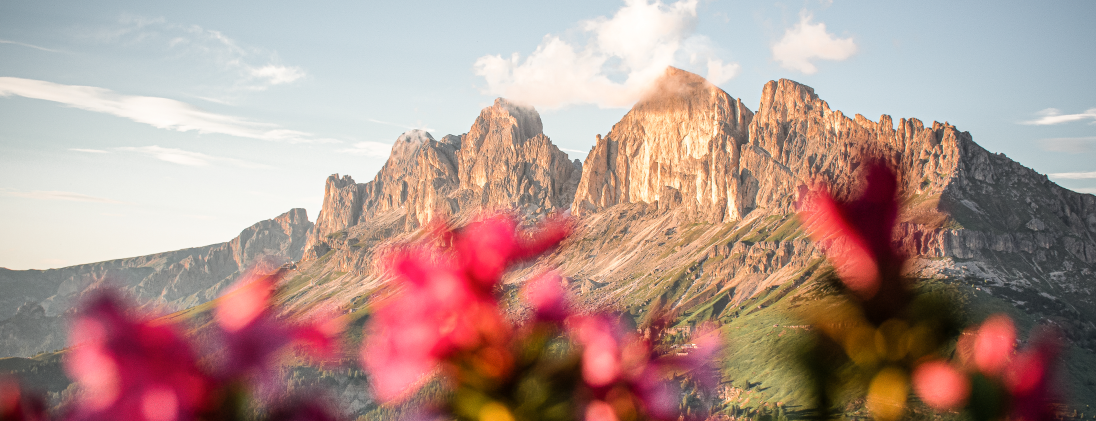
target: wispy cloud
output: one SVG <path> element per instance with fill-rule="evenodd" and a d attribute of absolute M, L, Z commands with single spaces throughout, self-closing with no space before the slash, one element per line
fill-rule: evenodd
<path fill-rule="evenodd" d="M 1048 108 L 1035 113 L 1040 117 L 1034 120 L 1021 122 L 1021 124 L 1032 125 L 1052 125 L 1084 120 L 1096 120 L 1096 108 L 1091 108 L 1081 113 L 1073 114 L 1061 114 L 1060 110 L 1053 108 Z M 1089 124 L 1096 124 L 1095 121 Z"/>
<path fill-rule="evenodd" d="M 1096 171 L 1091 172 L 1077 172 L 1055 173 L 1048 174 L 1049 177 L 1063 179 L 1096 179 Z"/>
<path fill-rule="evenodd" d="M 73 151 L 87 153 L 102 154 L 109 153 L 108 151 L 104 150 L 95 149 L 75 148 L 71 148 L 68 150 Z"/>
<path fill-rule="evenodd" d="M 0 39 L 0 44 L 8 44 L 21 46 L 48 52 L 61 53 L 66 53 L 65 51 L 57 50 L 43 47 L 31 44 L 14 41 L 8 40 Z"/>
<path fill-rule="evenodd" d="M 485 93 L 502 96 L 543 108 L 557 108 L 573 104 L 588 103 L 611 108 L 628 107 L 645 94 L 651 82 L 662 75 L 667 66 L 676 65 L 682 67 L 690 65 L 707 69 L 709 81 L 716 84 L 725 82 L 737 74 L 740 66 L 736 63 L 726 63 L 718 56 L 716 47 L 707 37 L 693 34 L 697 19 L 697 0 L 682 0 L 666 5 L 659 0 L 626 0 L 625 5 L 612 16 L 583 21 L 579 25 L 581 41 L 573 43 L 554 35 L 546 35 L 534 52 L 524 59 L 516 52 L 507 57 L 500 55 L 483 55 L 474 64 L 475 73 L 484 78 L 487 84 Z"/>
<path fill-rule="evenodd" d="M 271 168 L 270 166 L 243 160 L 232 158 L 213 156 L 197 152 L 187 151 L 174 148 L 165 148 L 154 145 L 153 146 L 135 147 L 120 147 L 114 149 L 123 152 L 130 152 L 142 154 L 164 161 L 187 166 L 208 166 L 215 163 L 221 163 L 247 169 L 260 169 Z"/>
<path fill-rule="evenodd" d="M 587 151 L 574 149 L 565 148 L 559 148 L 561 151 L 577 153 L 585 155 L 589 153 L 588 149 Z"/>
<path fill-rule="evenodd" d="M 242 44 L 219 31 L 195 25 L 171 23 L 162 18 L 126 15 L 119 19 L 118 26 L 99 29 L 93 32 L 91 38 L 101 43 L 118 44 L 129 47 L 151 47 L 174 59 L 213 66 L 234 78 L 232 88 L 248 91 L 262 91 L 276 85 L 288 84 L 306 77 L 307 73 L 300 67 L 281 64 L 276 53 Z"/>
<path fill-rule="evenodd" d="M 0 195 L 26 198 L 38 200 L 68 201 L 87 202 L 115 204 L 126 204 L 128 203 L 111 199 L 93 196 L 78 193 L 61 191 L 20 191 L 9 189 L 0 189 Z"/>
<path fill-rule="evenodd" d="M 428 128 L 424 126 L 420 123 L 418 126 L 414 126 L 384 121 L 371 118 L 367 118 L 366 120 L 374 123 L 392 126 L 412 130 L 416 129 L 431 132 L 435 131 L 434 129 Z"/>
<path fill-rule="evenodd" d="M 339 152 L 362 156 L 385 158 L 390 155 L 392 144 L 369 141 L 363 141 L 354 144 L 349 148 L 339 150 Z"/>
<path fill-rule="evenodd" d="M 817 59 L 839 61 L 845 60 L 857 52 L 858 48 L 853 38 L 838 38 L 833 34 L 827 32 L 825 24 L 821 22 L 812 24 L 813 16 L 808 13 L 802 13 L 799 22 L 794 27 L 787 29 L 782 39 L 772 46 L 772 52 L 774 60 L 779 61 L 782 68 L 798 71 L 805 74 L 812 74 L 817 72 L 817 68 L 811 61 Z"/>
<path fill-rule="evenodd" d="M 1081 193 L 1085 193 L 1092 194 L 1096 195 L 1096 188 L 1074 188 L 1073 191 Z"/>
<path fill-rule="evenodd" d="M 295 143 L 321 142 L 337 144 L 337 140 L 319 138 L 309 133 L 279 128 L 275 124 L 253 122 L 242 118 L 209 112 L 183 102 L 166 98 L 124 95 L 104 88 L 58 84 L 44 81 L 0 76 L 0 96 L 19 96 L 56 102 L 76 108 L 118 116 L 159 128 L 184 132 L 215 133 L 247 138 Z"/>
<path fill-rule="evenodd" d="M 1042 139 L 1039 141 L 1046 150 L 1061 152 L 1080 153 L 1096 151 L 1096 136 L 1088 137 L 1076 137 L 1052 138 Z"/>

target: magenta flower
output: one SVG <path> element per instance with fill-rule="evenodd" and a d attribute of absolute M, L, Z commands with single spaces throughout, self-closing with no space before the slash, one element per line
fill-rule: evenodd
<path fill-rule="evenodd" d="M 128 311 L 119 298 L 109 292 L 103 292 L 91 300 L 71 325 L 70 337 L 75 346 L 65 362 L 66 371 L 85 390 L 78 400 L 72 419 L 118 419 L 159 421 L 192 420 L 207 406 L 212 381 L 199 370 L 196 359 L 188 343 L 172 324 Z"/>
<path fill-rule="evenodd" d="M 568 292 L 562 286 L 563 279 L 556 273 L 547 272 L 527 282 L 522 291 L 522 297 L 532 307 L 536 320 L 558 323 L 570 316 Z"/>
<path fill-rule="evenodd" d="M 374 391 L 380 400 L 389 402 L 401 400 L 418 388 L 444 359 L 459 352 L 505 344 L 510 335 L 510 326 L 501 315 L 494 292 L 505 270 L 514 263 L 535 257 L 558 244 L 569 231 L 569 226 L 561 219 L 550 220 L 534 232 L 522 232 L 513 218 L 503 215 L 493 215 L 476 220 L 460 230 L 439 232 L 438 236 L 451 245 L 443 249 L 424 241 L 408 250 L 393 253 L 386 257 L 386 265 L 404 289 L 377 308 L 369 327 L 370 337 L 360 352 L 363 365 L 371 374 Z M 504 367 L 495 367 L 496 374 L 505 372 Z"/>
<path fill-rule="evenodd" d="M 636 334 L 623 330 L 618 323 L 602 315 L 576 317 L 571 322 L 572 335 L 582 348 L 582 375 L 585 382 L 594 391 L 594 396 L 602 399 L 622 387 L 631 394 L 644 412 L 654 419 L 675 420 L 679 417 L 677 388 L 665 380 L 672 375 L 689 374 L 699 382 L 700 386 L 712 390 L 718 383 L 718 372 L 711 367 L 711 363 L 720 348 L 718 336 L 715 331 L 704 331 L 697 335 L 690 352 L 680 355 L 657 358 L 649 342 Z M 604 408 L 595 401 L 588 406 L 587 416 L 603 417 Z"/>
<path fill-rule="evenodd" d="M 960 408 L 968 399 L 971 387 L 967 375 L 943 360 L 933 360 L 918 365 L 912 376 L 912 382 L 914 390 L 926 404 L 935 409 L 945 411 Z"/>
<path fill-rule="evenodd" d="M 313 357 L 326 358 L 334 356 L 338 350 L 338 339 L 342 329 L 342 320 L 330 315 L 321 315 L 305 325 L 297 325 L 277 317 L 271 309 L 276 282 L 282 277 L 282 272 L 266 275 L 258 273 L 259 269 L 253 269 L 251 273 L 244 277 L 234 289 L 221 297 L 214 314 L 216 322 L 223 332 L 226 357 L 221 374 L 223 378 L 236 379 L 258 374 L 262 375 L 270 372 L 277 364 L 277 360 L 290 344 L 302 343 Z"/>
<path fill-rule="evenodd" d="M 1005 383 L 1012 398 L 1011 419 L 1023 421 L 1047 421 L 1056 419 L 1053 405 L 1057 402 L 1053 379 L 1054 366 L 1061 351 L 1061 343 L 1047 331 L 1044 334 L 1036 338 L 1028 349 L 1016 355 L 1005 373 Z"/>
<path fill-rule="evenodd" d="M 861 300 L 871 300 L 883 289 L 894 288 L 884 281 L 898 278 L 904 258 L 892 245 L 891 241 L 898 214 L 897 189 L 897 175 L 878 161 L 865 164 L 866 185 L 862 195 L 848 202 L 839 202 L 824 189 L 809 196 L 801 214 L 812 238 L 818 242 L 832 241 L 826 252 L 844 284 Z"/>
<path fill-rule="evenodd" d="M 47 417 L 45 401 L 38 396 L 29 396 L 23 393 L 19 384 L 14 378 L 4 376 L 0 376 L 0 420 L 7 421 L 47 421 Z"/>

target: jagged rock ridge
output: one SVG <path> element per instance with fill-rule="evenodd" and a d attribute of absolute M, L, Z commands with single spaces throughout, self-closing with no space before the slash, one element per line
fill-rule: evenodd
<path fill-rule="evenodd" d="M 317 220 L 317 227 L 310 240 L 307 254 L 309 258 L 319 257 L 331 249 L 330 236 L 393 211 L 403 212 L 403 230 L 410 230 L 440 218 L 457 216 L 473 210 L 496 208 L 515 208 L 528 217 L 539 217 L 556 210 L 565 210 L 570 206 L 582 170 L 579 161 L 572 162 L 543 133 L 541 118 L 534 109 L 499 98 L 492 106 L 483 109 L 468 132 L 460 136 L 448 135 L 438 142 L 428 133 L 417 129 L 405 133 L 395 142 L 389 159 L 371 182 L 358 184 L 349 176 L 332 175 L 327 180 L 323 207 Z"/>

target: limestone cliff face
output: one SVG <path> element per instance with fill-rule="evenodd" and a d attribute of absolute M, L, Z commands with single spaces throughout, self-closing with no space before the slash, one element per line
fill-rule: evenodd
<path fill-rule="evenodd" d="M 736 200 L 737 184 L 736 180 L 740 146 L 748 141 L 748 128 L 754 114 L 737 100 L 697 75 L 671 67 L 657 82 L 653 90 L 632 109 L 605 137 L 597 136 L 597 142 L 584 164 L 585 170 L 577 191 L 573 208 L 577 214 L 587 215 L 620 203 L 658 203 L 660 208 L 683 207 L 704 219 L 719 222 L 736 219 L 741 215 Z"/>
<path fill-rule="evenodd" d="M 580 165 L 569 160 L 567 154 L 561 151 L 543 134 L 540 116 L 533 108 L 519 105 L 500 98 L 492 106 L 484 109 L 467 134 L 463 135 L 458 155 L 460 190 L 456 196 L 462 206 L 500 207 L 517 206 L 527 214 L 540 215 L 555 209 L 566 209 L 571 203 L 575 192 L 564 189 L 573 174 L 579 171 Z"/>
<path fill-rule="evenodd" d="M 570 207 L 581 171 L 581 165 L 577 160 L 573 162 L 543 134 L 540 116 L 534 109 L 498 98 L 492 106 L 483 109 L 468 132 L 461 136 L 446 135 L 439 142 L 426 132 L 415 130 L 405 133 L 395 142 L 389 159 L 371 182 L 358 184 L 348 176 L 331 175 L 326 182 L 324 203 L 306 253 L 307 258 L 316 258 L 329 251 L 335 234 L 373 219 L 386 217 L 393 212 L 403 213 L 405 230 L 413 229 L 440 218 L 458 216 L 474 210 L 495 208 L 516 209 L 526 216 L 535 218 Z"/>

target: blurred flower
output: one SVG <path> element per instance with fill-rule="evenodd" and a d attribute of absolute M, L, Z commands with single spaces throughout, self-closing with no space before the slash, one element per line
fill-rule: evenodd
<path fill-rule="evenodd" d="M 604 401 L 598 400 L 593 400 L 586 405 L 584 421 L 619 421 L 613 408 L 614 407 Z"/>
<path fill-rule="evenodd" d="M 134 314 L 112 292 L 101 292 L 88 303 L 72 324 L 70 337 L 75 346 L 65 362 L 66 371 L 85 391 L 80 397 L 73 415 L 73 419 L 123 419 L 157 421 L 192 420 L 208 403 L 211 380 L 200 371 L 189 344 L 173 325 L 145 316 Z"/>
<path fill-rule="evenodd" d="M 484 348 L 477 355 L 480 374 L 491 377 L 504 375 L 509 370 L 499 348 L 510 337 L 510 326 L 499 311 L 495 290 L 508 266 L 523 260 L 535 257 L 557 245 L 571 229 L 565 219 L 550 219 L 533 232 L 520 231 L 514 218 L 500 214 L 479 218 L 458 231 L 437 231 L 437 236 L 451 244 L 449 248 L 438 248 L 425 241 L 386 256 L 386 264 L 404 289 L 377 309 L 368 328 L 371 334 L 360 352 L 363 365 L 371 374 L 374 390 L 380 400 L 388 402 L 401 400 L 420 386 L 444 359 L 457 353 Z"/>
<path fill-rule="evenodd" d="M 236 288 L 221 297 L 215 311 L 215 319 L 224 332 L 224 344 L 227 354 L 221 375 L 225 378 L 240 378 L 252 375 L 269 373 L 276 364 L 276 360 L 287 347 L 295 342 L 305 344 L 308 352 L 319 359 L 333 356 L 337 350 L 337 341 L 342 329 L 342 320 L 329 314 L 320 314 L 306 325 L 297 325 L 276 317 L 272 308 L 275 285 L 285 273 L 280 270 L 272 274 L 263 274 L 257 266 L 238 283 Z"/>
<path fill-rule="evenodd" d="M 909 389 L 908 379 L 905 371 L 894 367 L 888 367 L 879 371 L 871 381 L 866 399 L 866 405 L 877 420 L 889 421 L 898 419 L 905 411 Z"/>
<path fill-rule="evenodd" d="M 557 273 L 548 272 L 529 281 L 522 290 L 522 297 L 532 308 L 536 319 L 549 322 L 561 322 L 570 315 L 567 292 L 562 285 L 562 279 Z"/>
<path fill-rule="evenodd" d="M 892 245 L 891 241 L 898 214 L 897 189 L 897 176 L 880 162 L 867 162 L 865 166 L 865 191 L 858 197 L 848 202 L 839 202 L 824 188 L 809 195 L 800 213 L 813 240 L 819 242 L 832 241 L 826 252 L 844 285 L 862 300 L 871 300 L 883 289 L 897 287 L 888 284 L 899 277 L 904 258 Z"/>
<path fill-rule="evenodd" d="M 39 396 L 29 396 L 23 393 L 19 384 L 15 378 L 6 376 L 0 376 L 0 420 L 7 421 L 44 421 L 48 419 L 44 400 Z"/>
<path fill-rule="evenodd" d="M 991 376 L 999 375 L 1006 366 L 1015 348 L 1016 336 L 1015 328 L 1011 319 L 1003 314 L 997 314 L 988 318 L 979 328 L 973 340 L 972 358 L 976 367 L 985 374 Z"/>
<path fill-rule="evenodd" d="M 1045 332 L 1034 340 L 1030 347 L 1016 356 L 1005 373 L 1005 383 L 1012 397 L 1011 419 L 1026 421 L 1043 421 L 1056 419 L 1053 406 L 1057 399 L 1054 388 L 1053 377 L 1054 365 L 1061 351 L 1061 344 L 1051 333 Z"/>
<path fill-rule="evenodd" d="M 914 370 L 912 380 L 914 390 L 926 404 L 935 409 L 944 411 L 958 409 L 965 403 L 970 394 L 970 383 L 965 374 L 945 361 L 939 360 L 933 360 L 921 364 Z"/>

